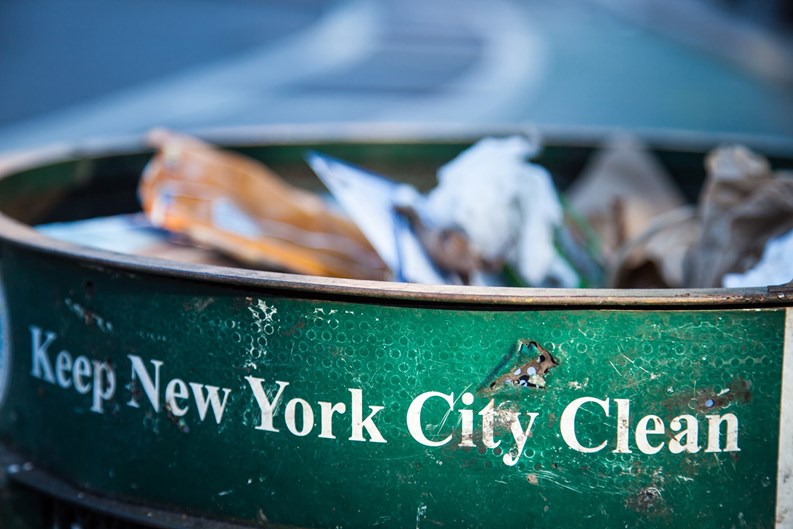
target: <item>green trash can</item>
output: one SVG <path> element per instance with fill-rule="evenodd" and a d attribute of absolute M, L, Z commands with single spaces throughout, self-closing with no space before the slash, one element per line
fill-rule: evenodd
<path fill-rule="evenodd" d="M 788 288 L 648 291 L 480 288 L 340 280 L 182 263 L 110 253 L 49 239 L 28 227 L 34 223 L 135 211 L 137 180 L 151 153 L 134 145 L 38 153 L 4 165 L 0 188 L 0 261 L 2 268 L 2 353 L 0 357 L 0 427 L 8 486 L 24 490 L 39 502 L 44 523 L 81 526 L 387 528 L 725 527 L 793 527 L 793 352 L 793 292 Z M 483 134 L 333 135 L 297 131 L 239 134 L 225 144 L 262 160 L 297 183 L 317 187 L 301 158 L 308 147 L 426 185 L 435 169 Z M 551 134 L 541 160 L 564 187 L 579 172 L 598 142 L 595 135 Z M 693 197 L 702 177 L 702 157 L 713 141 L 653 142 L 655 152 Z M 777 153 L 774 164 L 793 166 L 793 151 Z"/>

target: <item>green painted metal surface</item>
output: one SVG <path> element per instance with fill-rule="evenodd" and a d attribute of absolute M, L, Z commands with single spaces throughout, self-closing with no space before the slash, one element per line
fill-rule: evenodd
<path fill-rule="evenodd" d="M 770 527 L 774 525 L 785 309 L 591 308 L 536 309 L 529 306 L 497 307 L 337 298 L 283 291 L 217 285 L 116 270 L 8 246 L 2 256 L 10 329 L 11 376 L 0 422 L 3 437 L 40 467 L 84 489 L 123 499 L 241 523 L 321 527 L 649 527 Z"/>

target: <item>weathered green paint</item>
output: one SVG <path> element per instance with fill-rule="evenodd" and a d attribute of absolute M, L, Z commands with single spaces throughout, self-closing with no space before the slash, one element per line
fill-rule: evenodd
<path fill-rule="evenodd" d="M 183 514 L 246 524 L 318 527 L 527 528 L 590 527 L 773 527 L 775 515 L 791 508 L 789 448 L 778 454 L 778 445 L 793 436 L 780 433 L 780 401 L 786 310 L 788 351 L 793 343 L 790 290 L 655 292 L 442 289 L 388 284 L 344 282 L 150 261 L 60 245 L 8 221 L 47 222 L 137 210 L 135 188 L 149 153 L 128 144 L 118 151 L 59 151 L 0 167 L 0 256 L 10 334 L 1 341 L 12 355 L 9 389 L 0 410 L 2 444 L 32 463 L 10 479 L 90 511 L 92 499 L 113 498 L 142 507 L 136 520 L 146 522 L 150 508 L 166 527 Z M 294 183 L 314 189 L 318 183 L 302 160 L 306 148 L 317 149 L 427 188 L 436 168 L 467 146 L 475 136 L 347 139 L 320 134 L 315 139 L 283 138 L 283 131 L 233 147 L 264 161 Z M 653 151 L 693 201 L 697 196 L 704 152 L 717 143 L 708 137 L 700 144 L 655 143 Z M 577 176 L 602 136 L 551 138 L 540 159 L 562 188 Z M 208 385 L 231 390 L 219 423 L 210 406 L 202 422 L 190 397 L 175 404 L 191 406 L 183 417 L 164 405 L 166 387 L 175 376 L 205 392 Z M 690 414 L 699 426 L 697 453 L 669 453 L 673 419 Z M 286 385 L 272 424 L 279 432 L 260 430 L 262 417 L 250 381 L 261 380 L 272 400 L 279 381 Z M 734 417 L 739 427 L 729 448 L 721 432 L 721 452 L 707 452 L 708 416 Z M 159 411 L 153 409 L 140 383 L 131 383 L 133 357 L 153 375 L 155 362 L 160 362 Z M 545 388 L 501 386 L 551 362 L 537 362 L 533 341 L 559 363 L 540 379 L 525 378 Z M 576 417 L 576 442 L 584 448 L 607 444 L 592 454 L 575 450 L 561 425 L 571 402 L 588 397 Z M 93 401 L 90 372 L 115 373 L 116 387 L 108 401 Z M 292 434 L 284 421 L 289 411 L 301 413 L 303 404 L 313 411 L 314 428 L 303 437 Z M 371 424 L 386 443 L 372 441 L 372 431 L 362 427 L 357 441 L 351 423 L 354 395 L 360 395 L 361 420 L 378 407 Z M 84 395 L 74 390 L 74 371 L 56 360 L 62 350 L 87 370 Z M 323 439 L 321 402 L 346 405 Z M 495 449 L 486 449 L 482 411 L 493 400 Z M 667 434 L 649 434 L 642 452 L 636 429 L 653 426 L 651 414 L 662 421 Z M 521 430 L 534 422 L 520 454 L 510 424 L 518 411 Z M 410 431 L 407 412 L 422 394 L 430 397 Z M 52 380 L 32 355 L 37 336 L 52 370 Z M 793 387 L 788 373 L 786 391 L 783 428 L 789 428 Z M 793 151 L 785 147 L 772 162 L 776 168 L 793 166 Z M 123 518 L 130 510 L 117 503 L 101 513 Z M 460 446 L 468 417 L 473 425 L 469 446 Z M 621 431 L 617 412 L 630 404 L 630 415 Z M 416 437 L 439 443 L 451 434 L 450 442 L 426 447 Z"/>
<path fill-rule="evenodd" d="M 1 257 L 11 328 L 12 379 L 0 418 L 2 436 L 40 467 L 85 489 L 116 497 L 220 519 L 314 527 L 699 527 L 772 527 L 774 522 L 785 309 L 704 310 L 659 308 L 538 310 L 529 306 L 505 308 L 358 300 L 311 299 L 309 295 L 229 286 L 117 271 L 7 245 Z M 91 391 L 85 394 L 65 388 L 32 375 L 33 328 L 54 335 L 46 351 L 54 371 L 61 350 L 113 368 L 118 380 L 113 397 L 94 412 Z M 657 414 L 668 432 L 674 416 L 691 414 L 699 423 L 699 453 L 669 453 L 669 435 L 649 435 L 649 441 L 665 445 L 657 454 L 645 454 L 637 448 L 635 430 L 641 417 Z M 231 390 L 219 425 L 210 406 L 202 422 L 190 397 L 182 402 L 191 408 L 181 419 L 164 408 L 165 387 L 174 378 Z M 518 352 L 520 340 L 535 341 L 559 362 L 545 375 L 546 388 L 488 386 L 535 356 L 529 346 Z M 706 452 L 707 414 L 737 417 L 739 451 Z M 562 436 L 560 422 L 566 406 L 582 396 L 609 400 L 609 418 L 596 403 L 583 404 L 577 417 L 578 442 L 586 448 L 608 443 L 599 453 L 576 452 Z M 422 431 L 435 442 L 452 434 L 453 440 L 439 447 L 422 446 L 409 431 L 406 417 L 412 400 L 428 391 L 454 396 L 454 412 L 440 396 L 429 399 L 421 414 Z M 277 381 L 288 382 L 273 421 L 278 432 L 260 430 L 261 413 L 247 377 L 261 378 L 272 400 Z M 160 412 L 153 409 L 139 383 L 131 385 L 131 356 L 140 358 L 153 376 L 153 361 L 160 361 Z M 291 434 L 284 422 L 288 400 L 303 398 L 314 412 L 314 428 L 303 437 Z M 371 430 L 362 429 L 364 441 L 351 440 L 352 389 L 361 391 L 363 419 L 380 405 L 372 420 L 385 442 L 371 442 Z M 516 465 L 503 462 L 515 443 L 509 410 L 520 412 L 521 427 L 529 426 L 529 412 L 538 414 Z M 498 449 L 483 448 L 481 410 L 492 398 L 499 413 L 494 441 L 502 441 Z M 617 453 L 617 401 L 630 401 L 628 453 Z M 321 402 L 345 403 L 345 413 L 334 415 L 333 438 L 320 438 Z M 461 409 L 473 410 L 473 447 L 461 447 Z M 465 391 L 474 394 L 473 405 L 462 403 Z M 133 392 L 138 396 L 139 408 L 128 405 Z"/>

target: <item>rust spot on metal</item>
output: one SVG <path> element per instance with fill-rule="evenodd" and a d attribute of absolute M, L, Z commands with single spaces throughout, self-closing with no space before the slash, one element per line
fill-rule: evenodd
<path fill-rule="evenodd" d="M 748 403 L 751 399 L 752 395 L 750 383 L 746 380 L 741 378 L 736 378 L 730 382 L 727 388 L 711 395 L 702 395 L 697 398 L 698 402 L 698 409 L 704 411 L 723 408 L 727 406 L 732 402 Z"/>
<path fill-rule="evenodd" d="M 750 402 L 752 397 L 751 382 L 739 377 L 730 381 L 726 388 L 721 389 L 709 388 L 701 388 L 694 391 L 681 392 L 679 395 L 665 399 L 662 403 L 665 408 L 670 411 L 677 409 L 682 405 L 687 405 L 692 409 L 703 412 L 710 412 L 719 409 L 725 408 L 733 402 L 744 403 Z"/>
<path fill-rule="evenodd" d="M 665 511 L 663 498 L 660 489 L 652 486 L 641 489 L 636 493 L 627 498 L 626 503 L 626 507 L 636 512 L 645 513 L 652 512 L 659 513 Z"/>
<path fill-rule="evenodd" d="M 511 354 L 506 356 L 487 378 L 480 388 L 480 392 L 490 393 L 506 387 L 520 387 L 541 389 L 546 387 L 547 382 L 545 377 L 550 370 L 559 365 L 558 360 L 552 356 L 549 352 L 535 341 L 519 340 L 515 351 Z"/>
<path fill-rule="evenodd" d="M 186 434 L 190 432 L 189 426 L 184 418 L 181 418 L 174 415 L 170 404 L 166 403 L 164 407 L 168 421 L 172 424 L 181 432 Z"/>
<path fill-rule="evenodd" d="M 533 485 L 538 485 L 539 481 L 537 475 L 533 473 L 527 475 L 527 482 Z"/>

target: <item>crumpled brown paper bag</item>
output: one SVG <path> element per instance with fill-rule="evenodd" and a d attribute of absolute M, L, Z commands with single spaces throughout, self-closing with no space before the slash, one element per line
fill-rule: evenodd
<path fill-rule="evenodd" d="M 642 233 L 624 246 L 617 257 L 611 285 L 620 288 L 702 288 L 721 287 L 723 275 L 732 272 L 743 272 L 756 263 L 769 239 L 793 229 L 793 175 L 781 171 L 773 173 L 767 159 L 742 146 L 721 146 L 708 154 L 705 164 L 707 176 L 698 205 L 680 208 L 658 216 Z"/>
<path fill-rule="evenodd" d="M 656 287 L 663 283 L 665 277 L 671 275 L 673 280 L 682 276 L 682 271 L 665 263 L 665 256 L 679 247 L 676 237 L 668 237 L 667 222 L 677 222 L 678 214 L 663 216 L 685 204 L 684 198 L 666 171 L 648 151 L 645 145 L 633 136 L 624 135 L 613 138 L 599 151 L 566 193 L 571 209 L 585 218 L 601 240 L 601 249 L 609 270 L 608 287 L 619 283 L 620 288 Z M 663 227 L 663 235 L 655 234 Z"/>
<path fill-rule="evenodd" d="M 731 272 L 743 272 L 756 263 L 769 239 L 793 229 L 793 174 L 780 171 L 775 173 L 771 169 L 768 160 L 743 146 L 724 146 L 713 151 L 707 156 L 706 164 L 708 175 L 699 203 L 698 215 L 702 228 L 700 239 L 687 252 L 685 286 L 690 288 L 719 287 L 723 276 Z"/>

